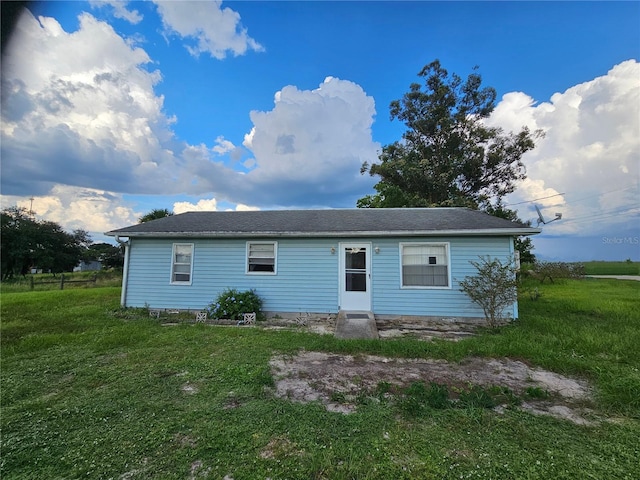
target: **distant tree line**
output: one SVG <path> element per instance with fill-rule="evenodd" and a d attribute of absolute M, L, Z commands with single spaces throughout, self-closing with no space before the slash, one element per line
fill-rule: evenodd
<path fill-rule="evenodd" d="M 25 208 L 10 207 L 1 211 L 0 241 L 1 263 L 1 279 L 5 280 L 29 273 L 34 268 L 54 274 L 73 270 L 82 261 L 100 261 L 103 268 L 117 268 L 123 265 L 123 253 L 120 247 L 105 243 L 93 243 L 88 233 L 80 228 L 70 233 L 64 231 L 60 225 L 51 221 L 37 220 Z"/>

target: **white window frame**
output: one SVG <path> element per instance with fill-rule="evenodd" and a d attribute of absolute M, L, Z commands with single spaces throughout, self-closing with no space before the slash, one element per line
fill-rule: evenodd
<path fill-rule="evenodd" d="M 246 241 L 246 250 L 245 273 L 248 275 L 276 275 L 277 273 L 278 241 L 257 241 Z M 249 267 L 250 253 L 250 246 L 253 244 L 269 244 L 273 245 L 274 272 L 264 271 L 250 271 Z"/>
<path fill-rule="evenodd" d="M 171 264 L 170 281 L 171 285 L 191 285 L 193 278 L 194 251 L 194 243 L 173 243 L 172 250 Z M 176 261 L 176 247 L 190 247 L 190 259 L 191 257 L 189 272 L 189 281 L 174 280 Z M 181 265 L 187 265 L 186 264 L 179 264 Z"/>
<path fill-rule="evenodd" d="M 399 245 L 399 258 L 400 288 L 403 289 L 452 289 L 450 242 L 401 242 Z M 445 247 L 445 251 L 447 271 L 447 286 L 404 285 L 403 264 L 403 255 L 404 247 L 410 247 L 413 246 L 432 246 Z"/>

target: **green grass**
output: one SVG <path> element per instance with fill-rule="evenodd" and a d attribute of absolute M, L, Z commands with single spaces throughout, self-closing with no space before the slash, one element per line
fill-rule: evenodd
<path fill-rule="evenodd" d="M 149 479 L 222 478 L 227 475 L 236 479 L 450 479 L 467 478 L 570 479 L 581 478 L 634 479 L 640 477 L 640 315 L 637 310 L 640 282 L 589 279 L 536 286 L 542 294 L 535 302 L 523 294 L 518 324 L 456 343 L 440 341 L 429 343 L 412 340 L 349 341 L 295 331 L 281 331 L 186 324 L 167 328 L 155 320 L 118 309 L 119 287 L 1 294 L 1 479 L 113 478 Z M 350 354 L 365 353 L 402 357 L 461 359 L 467 356 L 512 357 L 561 373 L 587 378 L 596 386 L 596 413 L 616 419 L 592 428 L 546 417 L 536 417 L 512 408 L 501 414 L 472 406 L 454 409 L 426 408 L 411 416 L 387 402 L 364 401 L 351 416 L 328 412 L 320 405 L 295 403 L 273 397 L 268 361 L 276 353 L 296 353 L 300 348 Z M 437 401 L 437 390 L 416 393 Z"/>
<path fill-rule="evenodd" d="M 621 262 L 601 261 L 584 262 L 585 272 L 588 275 L 640 275 L 640 262 L 624 261 Z"/>

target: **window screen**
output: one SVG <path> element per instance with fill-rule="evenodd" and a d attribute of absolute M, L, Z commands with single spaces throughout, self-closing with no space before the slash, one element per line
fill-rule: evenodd
<path fill-rule="evenodd" d="M 434 286 L 443 287 L 449 286 L 448 257 L 447 246 L 443 244 L 418 244 L 414 245 L 402 245 L 402 286 L 415 286 L 430 287 Z"/>

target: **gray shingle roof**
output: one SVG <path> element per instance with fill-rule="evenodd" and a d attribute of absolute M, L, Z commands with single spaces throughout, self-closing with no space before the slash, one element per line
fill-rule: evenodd
<path fill-rule="evenodd" d="M 527 235 L 539 233 L 539 229 L 528 227 L 522 224 L 491 216 L 486 213 L 465 208 L 402 208 L 398 209 L 352 209 L 296 210 L 214 212 L 188 212 L 107 232 L 106 235 L 129 237 L 254 237 L 262 236 L 307 237 L 315 236 L 334 237 L 358 236 L 443 235 Z"/>

